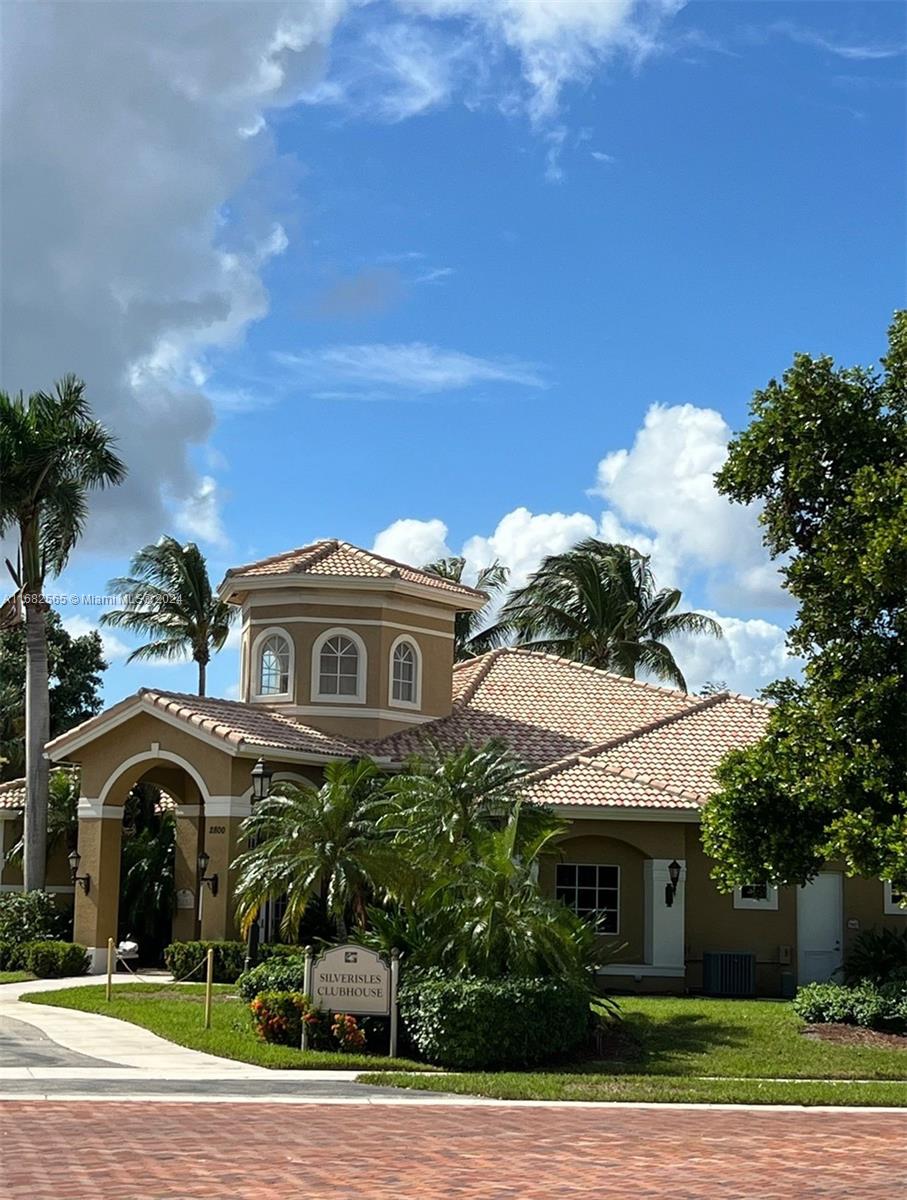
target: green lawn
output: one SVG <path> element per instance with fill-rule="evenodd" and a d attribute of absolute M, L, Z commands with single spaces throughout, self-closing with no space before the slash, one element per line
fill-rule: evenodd
<path fill-rule="evenodd" d="M 246 1004 L 238 999 L 231 985 L 215 985 L 211 1030 L 203 1029 L 204 986 L 196 984 L 166 985 L 125 984 L 113 986 L 113 1000 L 108 1004 L 105 998 L 105 986 L 85 986 L 31 994 L 23 999 L 29 1002 L 98 1013 L 132 1022 L 178 1044 L 218 1056 L 272 1068 L 289 1069 L 354 1069 L 384 1067 L 400 1070 L 426 1070 L 425 1065 L 398 1058 L 392 1059 L 365 1054 L 309 1051 L 304 1054 L 297 1049 L 265 1043 L 259 1040 L 252 1027 Z"/>
<path fill-rule="evenodd" d="M 763 1001 L 726 1001 L 684 998 L 632 998 L 623 1000 L 623 1057 L 531 1072 L 473 1073 L 418 1077 L 389 1073 L 371 1073 L 361 1079 L 369 1083 L 510 1099 L 740 1103 L 835 1104 L 907 1106 L 907 1042 L 904 1050 L 835 1046 L 802 1036 L 802 1025 L 788 1004 Z"/>
<path fill-rule="evenodd" d="M 35 978 L 30 972 L 18 970 L 16 971 L 0 971 L 0 985 L 5 984 L 24 982 Z"/>
<path fill-rule="evenodd" d="M 758 1080 L 707 1080 L 664 1076 L 597 1073 L 565 1074 L 535 1072 L 447 1075 L 427 1075 L 369 1072 L 358 1076 L 358 1083 L 516 1100 L 582 1101 L 737 1104 L 834 1105 L 907 1107 L 907 1084 L 892 1082 L 807 1081 L 769 1082 Z"/>

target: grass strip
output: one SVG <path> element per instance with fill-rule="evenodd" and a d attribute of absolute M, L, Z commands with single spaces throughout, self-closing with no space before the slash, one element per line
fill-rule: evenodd
<path fill-rule="evenodd" d="M 822 1080 L 772 1081 L 753 1079 L 727 1079 L 711 1080 L 645 1075 L 518 1073 L 467 1073 L 451 1075 L 415 1075 L 392 1072 L 369 1072 L 356 1078 L 361 1083 L 447 1094 L 467 1095 L 515 1101 L 632 1102 L 824 1106 L 871 1106 L 907 1108 L 907 1084 L 894 1081 L 861 1082 Z"/>
<path fill-rule="evenodd" d="M 416 1071 L 427 1069 L 425 1065 L 401 1058 L 391 1059 L 376 1055 L 321 1051 L 306 1051 L 265 1043 L 258 1038 L 252 1026 L 247 1005 L 237 997 L 231 985 L 215 985 L 211 1030 L 203 1029 L 204 985 L 114 984 L 112 1001 L 107 1004 L 104 986 L 84 986 L 32 994 L 19 998 L 27 1002 L 101 1014 L 138 1025 L 176 1044 L 217 1056 L 275 1069 L 373 1069 L 378 1066 L 392 1069 Z"/>

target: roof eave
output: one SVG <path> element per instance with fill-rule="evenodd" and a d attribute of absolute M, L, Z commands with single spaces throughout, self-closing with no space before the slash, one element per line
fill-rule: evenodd
<path fill-rule="evenodd" d="M 316 589 L 325 588 L 401 593 L 447 606 L 457 611 L 479 611 L 487 603 L 488 597 L 485 592 L 460 593 L 417 583 L 393 576 L 381 577 L 367 577 L 321 574 L 315 575 L 307 572 L 251 575 L 233 578 L 229 571 L 217 589 L 219 598 L 226 603 L 241 604 L 246 593 L 256 591 L 287 587 Z"/>

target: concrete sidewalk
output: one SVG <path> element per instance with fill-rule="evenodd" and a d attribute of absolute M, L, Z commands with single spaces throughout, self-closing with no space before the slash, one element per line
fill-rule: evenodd
<path fill-rule="evenodd" d="M 292 1090 L 305 1090 L 308 1085 L 320 1084 L 314 1091 L 324 1094 L 326 1084 L 336 1084 L 344 1095 L 358 1073 L 351 1070 L 275 1070 L 211 1055 L 176 1045 L 134 1024 L 102 1015 L 19 1001 L 22 996 L 78 986 L 98 986 L 96 975 L 62 980 L 38 980 L 0 986 L 0 1041 L 3 1051 L 0 1068 L 0 1095 L 21 1094 L 21 1086 L 30 1080 L 56 1085 L 79 1083 L 78 1091 L 85 1091 L 90 1084 L 102 1091 L 166 1091 L 168 1082 L 201 1089 L 215 1084 L 256 1084 L 251 1090 L 260 1095 L 272 1088 L 282 1095 L 292 1083 Z M 163 986 L 170 982 L 170 976 L 154 976 Z M 117 984 L 134 982 L 132 978 L 117 977 Z"/>

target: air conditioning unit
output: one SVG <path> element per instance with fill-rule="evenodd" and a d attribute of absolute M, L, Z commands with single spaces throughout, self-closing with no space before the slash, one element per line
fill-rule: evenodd
<path fill-rule="evenodd" d="M 705 995 L 719 997 L 753 997 L 756 992 L 756 961 L 755 954 L 742 952 L 703 952 L 703 991 Z"/>

